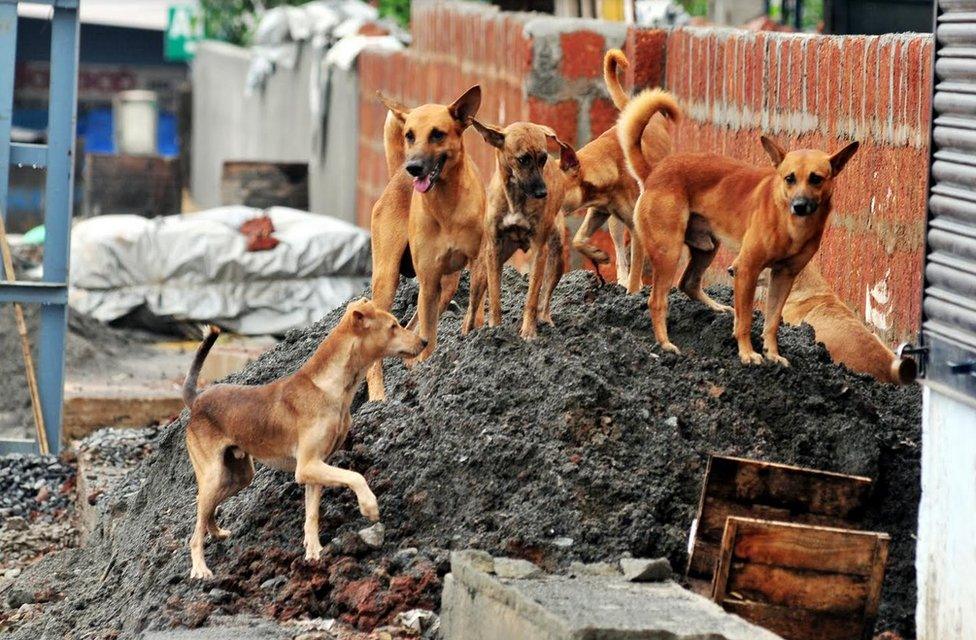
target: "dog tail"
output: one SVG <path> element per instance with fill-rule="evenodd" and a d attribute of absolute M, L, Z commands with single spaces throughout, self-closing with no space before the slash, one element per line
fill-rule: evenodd
<path fill-rule="evenodd" d="M 605 83 L 608 91 L 614 104 L 618 110 L 622 110 L 628 103 L 630 99 L 629 95 L 625 92 L 619 80 L 618 74 L 620 70 L 629 68 L 629 62 L 624 53 L 618 49 L 609 49 L 605 55 L 603 66 Z"/>
<path fill-rule="evenodd" d="M 644 130 L 655 113 L 661 113 L 676 123 L 683 115 L 672 94 L 666 91 L 658 88 L 645 90 L 630 100 L 621 113 L 617 122 L 618 139 L 625 156 L 630 172 L 642 186 L 652 168 L 642 153 L 641 141 Z"/>
<path fill-rule="evenodd" d="M 402 170 L 405 160 L 405 154 L 403 148 L 403 134 L 401 121 L 388 111 L 384 125 L 384 150 L 390 178 L 394 177 Z"/>
<path fill-rule="evenodd" d="M 204 339 L 198 348 L 183 385 L 182 395 L 185 405 L 190 408 L 197 396 L 197 383 L 200 371 L 205 360 L 214 343 L 215 343 L 220 333 L 220 329 L 215 325 L 210 325 L 209 332 Z"/>

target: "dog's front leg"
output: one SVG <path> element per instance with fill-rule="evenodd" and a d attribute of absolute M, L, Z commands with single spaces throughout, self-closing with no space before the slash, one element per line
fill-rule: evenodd
<path fill-rule="evenodd" d="M 305 505 L 306 517 L 304 527 L 305 560 L 319 560 L 322 552 L 319 536 L 319 514 L 322 489 L 321 485 L 311 484 L 305 484 Z"/>
<path fill-rule="evenodd" d="M 418 300 L 418 332 L 420 336 L 428 341 L 427 347 L 415 358 L 406 364 L 411 365 L 424 360 L 432 353 L 436 345 L 437 337 L 437 328 L 439 317 L 439 302 L 441 287 L 441 276 L 439 272 L 428 273 L 420 282 Z"/>
<path fill-rule="evenodd" d="M 540 292 L 545 271 L 545 267 L 548 256 L 548 233 L 539 233 L 533 240 L 535 246 L 533 252 L 533 259 L 529 281 L 528 291 L 523 314 L 523 321 L 521 331 L 522 337 L 528 340 L 534 339 L 537 334 L 538 311 Z"/>
<path fill-rule="evenodd" d="M 761 364 L 763 360 L 762 356 L 754 350 L 751 339 L 752 317 L 756 285 L 761 268 L 747 260 L 742 259 L 746 252 L 742 251 L 736 261 L 736 274 L 734 282 L 734 325 L 733 332 L 737 342 L 739 357 L 743 364 Z"/>
<path fill-rule="evenodd" d="M 379 520 L 379 511 L 376 498 L 362 475 L 353 471 L 345 470 L 327 464 L 318 459 L 311 459 L 304 462 L 299 461 L 295 474 L 295 478 L 298 483 L 305 485 L 334 486 L 345 486 L 355 493 L 361 514 L 374 522 Z M 306 493 L 306 503 L 309 497 Z"/>
<path fill-rule="evenodd" d="M 500 248 L 497 241 L 497 237 L 492 237 L 493 233 L 489 233 L 489 237 L 485 246 L 485 265 L 488 289 L 489 307 L 489 326 L 494 327 L 498 326 L 502 323 L 501 300 L 501 277 L 503 262 Z"/>
<path fill-rule="evenodd" d="M 771 272 L 767 295 L 763 336 L 763 349 L 767 358 L 776 363 L 788 367 L 790 362 L 779 354 L 777 337 L 782 318 L 782 312 L 796 276 L 789 268 L 773 268 Z"/>
<path fill-rule="evenodd" d="M 471 264 L 470 271 L 469 302 L 468 307 L 462 326 L 462 335 L 466 335 L 472 330 L 480 327 L 484 318 L 484 299 L 486 288 L 485 252 Z"/>

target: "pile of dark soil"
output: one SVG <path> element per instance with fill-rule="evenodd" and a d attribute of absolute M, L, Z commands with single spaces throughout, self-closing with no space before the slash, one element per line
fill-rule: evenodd
<path fill-rule="evenodd" d="M 351 491 L 327 490 L 322 507 L 323 561 L 309 564 L 302 560 L 303 492 L 288 475 L 262 467 L 250 488 L 226 503 L 217 517 L 236 534 L 225 543 L 209 543 L 206 554 L 217 579 L 209 583 L 190 582 L 187 543 L 194 519 L 194 484 L 183 441 L 184 417 L 161 432 L 158 450 L 105 499 L 102 524 L 87 547 L 50 557 L 20 578 L 17 587 L 50 598 L 41 617 L 15 630 L 14 637 L 132 634 L 146 627 L 199 624 L 212 612 L 254 611 L 282 619 L 303 616 L 335 616 L 367 629 L 412 606 L 436 608 L 449 549 L 477 547 L 499 554 L 525 557 L 552 569 L 574 560 L 616 559 L 625 551 L 637 556 L 668 556 L 676 568 L 684 566 L 687 532 L 694 516 L 708 452 L 719 452 L 871 476 L 877 486 L 867 525 L 893 537 L 879 626 L 912 636 L 915 600 L 913 535 L 919 497 L 920 394 L 918 388 L 886 387 L 832 364 L 807 327 L 782 329 L 780 344 L 793 367 L 743 367 L 737 360 L 729 316 L 717 316 L 679 294 L 671 295 L 670 334 L 683 355 L 660 354 L 651 336 L 645 296 L 627 296 L 616 285 L 595 289 L 590 274 L 577 271 L 566 276 L 555 294 L 555 328 L 542 327 L 538 340 L 527 344 L 516 334 L 526 283 L 510 271 L 504 281 L 505 326 L 458 337 L 460 313 L 448 313 L 441 325 L 439 349 L 431 359 L 408 372 L 400 363 L 387 364 L 388 403 L 354 403 L 354 432 L 332 462 L 364 472 L 377 496 L 387 533 L 382 549 L 367 549 L 355 532 L 368 524 L 360 517 Z M 292 333 L 235 379 L 259 384 L 297 369 L 340 317 L 337 311 L 306 330 Z M 415 289 L 404 285 L 394 310 L 400 318 L 410 316 Z"/>

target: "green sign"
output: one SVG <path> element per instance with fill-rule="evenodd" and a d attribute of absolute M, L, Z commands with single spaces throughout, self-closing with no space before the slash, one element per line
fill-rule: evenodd
<path fill-rule="evenodd" d="M 169 6 L 167 27 L 165 34 L 164 58 L 171 61 L 187 61 L 193 59 L 197 42 L 203 39 L 204 28 L 202 15 L 198 6 L 188 5 Z"/>

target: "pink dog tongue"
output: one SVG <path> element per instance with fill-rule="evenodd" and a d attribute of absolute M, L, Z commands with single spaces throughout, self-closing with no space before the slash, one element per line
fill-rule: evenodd
<path fill-rule="evenodd" d="M 413 183 L 414 189 L 421 193 L 426 193 L 430 189 L 432 185 L 432 181 L 430 175 L 428 175 L 421 178 L 414 178 Z"/>

